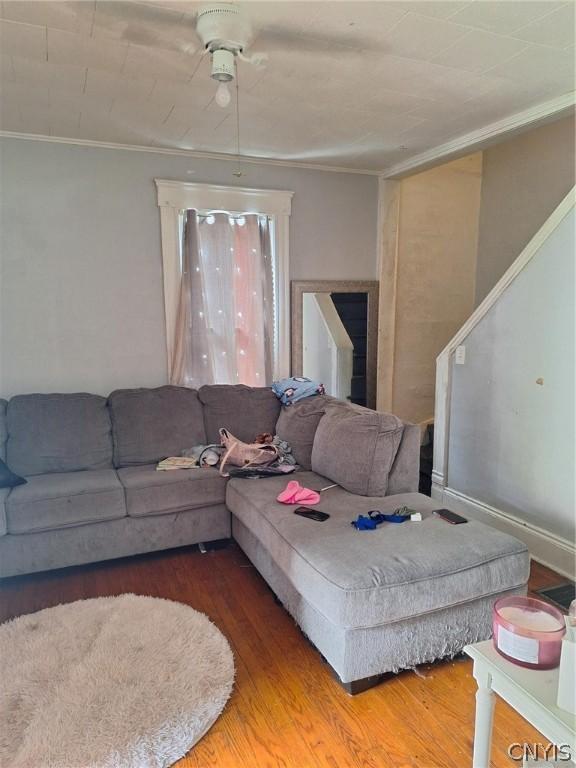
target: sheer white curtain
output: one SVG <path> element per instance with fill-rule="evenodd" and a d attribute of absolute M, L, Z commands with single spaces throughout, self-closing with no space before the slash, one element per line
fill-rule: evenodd
<path fill-rule="evenodd" d="M 184 219 L 181 284 L 175 334 L 171 383 L 195 388 L 208 383 L 240 383 L 263 386 L 271 382 L 274 338 L 274 268 L 271 250 L 270 218 L 256 214 L 233 215 L 219 211 L 201 216 L 196 210 L 188 210 Z"/>

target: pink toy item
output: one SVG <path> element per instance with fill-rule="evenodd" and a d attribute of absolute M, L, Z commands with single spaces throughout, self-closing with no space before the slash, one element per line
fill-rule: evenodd
<path fill-rule="evenodd" d="M 309 505 L 319 503 L 320 499 L 319 493 L 313 490 L 303 487 L 296 480 L 292 480 L 288 482 L 285 490 L 280 493 L 277 497 L 277 501 L 286 504 L 296 504 Z"/>

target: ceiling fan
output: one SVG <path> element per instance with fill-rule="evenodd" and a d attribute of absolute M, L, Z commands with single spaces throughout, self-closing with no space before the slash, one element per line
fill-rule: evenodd
<path fill-rule="evenodd" d="M 230 3 L 214 3 L 200 8 L 196 17 L 196 32 L 204 46 L 204 52 L 211 54 L 211 77 L 219 83 L 215 96 L 216 103 L 223 108 L 229 105 L 231 97 L 228 85 L 234 78 L 236 73 L 236 58 L 258 67 L 263 66 L 268 58 L 267 54 L 255 52 L 249 56 L 244 52 L 253 40 L 252 26 L 249 19 L 238 6 Z"/>
<path fill-rule="evenodd" d="M 251 20 L 245 9 L 234 3 L 218 2 L 199 4 L 195 13 L 183 14 L 170 5 L 139 0 L 98 0 L 96 8 L 96 23 L 130 43 L 155 49 L 176 51 L 186 54 L 193 54 L 198 51 L 200 41 L 204 54 L 210 54 L 212 62 L 211 77 L 220 83 L 216 99 L 219 105 L 226 106 L 231 101 L 227 85 L 235 76 L 236 58 L 257 66 L 263 66 L 268 54 L 246 54 L 246 50 L 255 37 Z M 71 6 L 70 13 L 76 12 Z"/>
<path fill-rule="evenodd" d="M 205 54 L 210 54 L 212 62 L 211 77 L 219 82 L 216 101 L 224 107 L 231 101 L 227 84 L 234 80 L 236 59 L 261 67 L 268 58 L 268 53 L 254 53 L 248 55 L 247 50 L 256 38 L 258 44 L 271 51 L 286 51 L 311 54 L 317 57 L 333 52 L 334 47 L 349 55 L 361 55 L 368 50 L 382 47 L 375 37 L 361 38 L 345 26 L 340 33 L 326 33 L 318 29 L 308 32 L 298 25 L 298 13 L 293 23 L 266 24 L 262 29 L 257 26 L 258 3 L 254 2 L 248 4 L 219 2 L 200 4 L 194 15 L 183 14 L 172 5 L 163 5 L 157 0 L 98 0 L 96 8 L 99 24 L 114 31 L 129 42 L 154 48 L 193 54 L 197 52 L 199 37 Z"/>

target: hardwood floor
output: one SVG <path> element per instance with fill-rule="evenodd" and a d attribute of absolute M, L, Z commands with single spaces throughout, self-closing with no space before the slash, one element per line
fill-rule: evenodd
<path fill-rule="evenodd" d="M 230 640 L 237 667 L 234 692 L 225 711 L 206 736 L 177 764 L 179 768 L 380 768 L 464 768 L 471 765 L 475 686 L 471 673 L 471 662 L 463 659 L 443 662 L 398 674 L 382 684 L 351 699 L 333 679 L 328 669 L 240 550 L 233 544 L 228 549 L 202 554 L 191 548 L 0 581 L 0 621 L 61 603 L 86 598 L 130 592 L 181 601 L 207 614 Z M 510 742 L 543 742 L 543 738 L 506 704 L 497 699 L 492 758 L 492 768 L 503 768 L 518 765 L 506 755 Z M 534 562 L 530 584 L 531 590 L 561 582 L 563 578 Z"/>

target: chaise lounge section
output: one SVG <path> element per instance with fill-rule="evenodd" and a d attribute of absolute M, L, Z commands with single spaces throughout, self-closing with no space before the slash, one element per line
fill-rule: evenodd
<path fill-rule="evenodd" d="M 417 493 L 406 493 L 383 498 L 358 496 L 338 487 L 324 493 L 318 508 L 331 516 L 323 524 L 301 518 L 274 499 L 285 483 L 274 479 L 251 489 L 242 480 L 232 479 L 227 486 L 227 504 L 232 511 L 232 535 L 307 636 L 320 651 L 350 693 L 356 693 L 378 682 L 381 675 L 459 653 L 465 645 L 488 638 L 491 633 L 491 612 L 494 599 L 505 594 L 525 594 L 529 563 L 524 543 L 471 520 L 467 525 L 451 526 L 433 514 L 434 501 Z M 422 514 L 423 522 L 387 523 L 372 531 L 357 531 L 349 524 L 356 516 L 377 509 L 388 514 L 404 504 Z M 299 480 L 309 488 L 323 488 L 331 481 L 308 471 Z"/>

